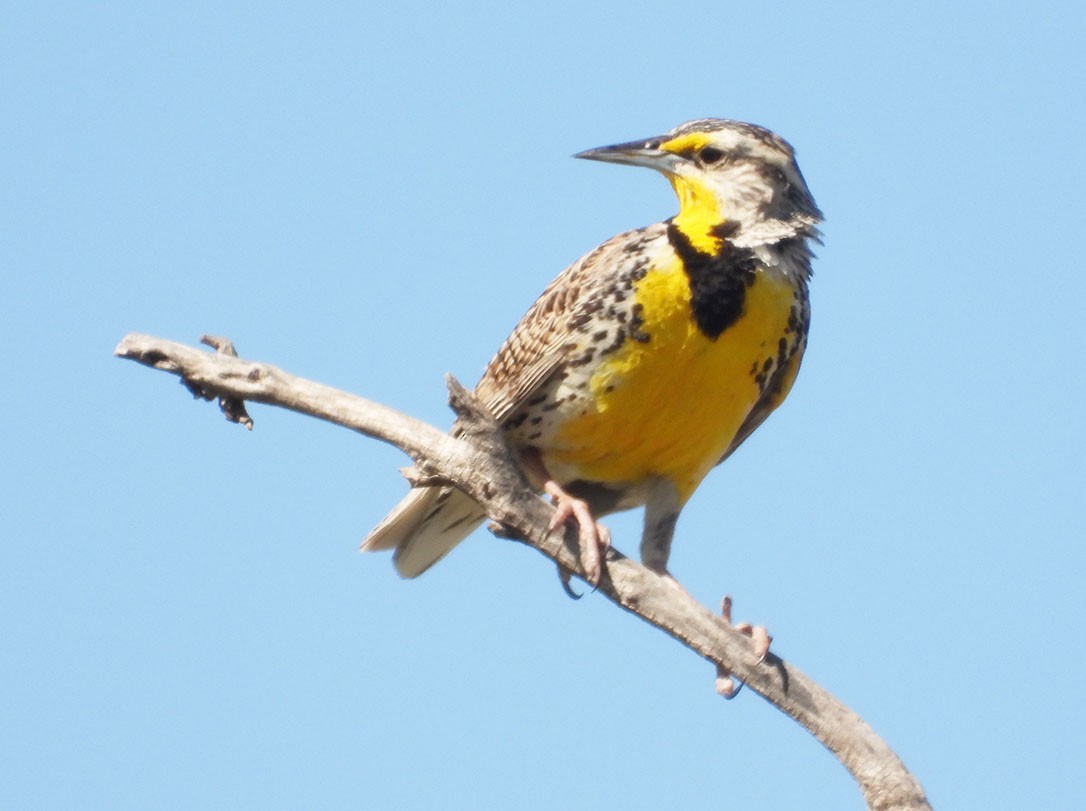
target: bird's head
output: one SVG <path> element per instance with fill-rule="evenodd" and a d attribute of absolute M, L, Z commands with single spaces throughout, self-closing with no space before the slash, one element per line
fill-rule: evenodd
<path fill-rule="evenodd" d="M 762 127 L 725 119 L 701 119 L 682 124 L 664 135 L 583 151 L 574 157 L 653 168 L 667 176 L 678 197 L 681 207 L 673 222 L 686 234 L 697 249 L 711 253 L 719 249 L 724 234 L 737 245 L 751 247 L 797 236 L 817 238 L 821 215 L 797 165 L 792 147 L 777 135 Z"/>

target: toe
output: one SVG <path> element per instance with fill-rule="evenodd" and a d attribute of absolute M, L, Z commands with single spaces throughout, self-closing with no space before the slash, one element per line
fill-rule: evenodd
<path fill-rule="evenodd" d="M 763 662 L 768 654 L 772 639 L 765 627 L 743 622 L 732 624 L 732 612 L 733 602 L 731 596 L 724 596 L 721 605 L 721 617 L 738 632 L 750 637 L 759 663 Z M 717 665 L 716 689 L 719 694 L 728 699 L 733 698 L 739 691 L 742 683 L 737 684 L 728 668 Z"/>
<path fill-rule="evenodd" d="M 758 658 L 759 663 L 763 662 L 768 654 L 772 640 L 766 628 L 762 626 L 753 626 L 750 633 L 754 646 L 755 652 Z"/>

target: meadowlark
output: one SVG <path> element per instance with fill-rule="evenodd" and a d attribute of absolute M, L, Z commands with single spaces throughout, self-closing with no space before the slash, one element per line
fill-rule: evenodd
<path fill-rule="evenodd" d="M 818 240 L 821 216 L 787 142 L 763 127 L 729 120 L 703 119 L 682 124 L 665 135 L 584 151 L 574 157 L 652 168 L 666 176 L 679 200 L 679 213 L 665 221 L 617 235 L 570 266 L 549 285 L 490 362 L 474 392 L 502 426 L 528 480 L 555 502 L 554 528 L 572 519 L 578 526 L 582 575 L 597 584 L 609 535 L 596 519 L 608 513 L 645 505 L 640 554 L 646 566 L 665 576 L 676 522 L 681 509 L 710 470 L 731 455 L 786 397 L 795 380 L 807 342 L 812 243 Z M 474 530 L 485 517 L 476 502 L 449 486 L 414 488 L 364 540 L 363 550 L 395 549 L 395 566 L 404 578 L 420 575 Z"/>

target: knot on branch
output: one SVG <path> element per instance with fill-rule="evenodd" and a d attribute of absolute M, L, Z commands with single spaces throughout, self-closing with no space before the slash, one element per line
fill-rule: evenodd
<path fill-rule="evenodd" d="M 473 446 L 498 461 L 506 461 L 512 458 L 503 432 L 499 423 L 471 392 L 464 387 L 455 377 L 450 374 L 445 377 L 449 393 L 449 404 L 457 416 L 452 429 L 453 435 L 469 440 Z"/>

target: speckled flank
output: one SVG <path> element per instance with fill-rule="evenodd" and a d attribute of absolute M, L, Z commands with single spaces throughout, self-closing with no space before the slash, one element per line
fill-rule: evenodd
<path fill-rule="evenodd" d="M 750 375 L 755 381 L 763 394 L 767 393 L 779 378 L 779 372 L 787 368 L 794 357 L 802 355 L 806 347 L 810 320 L 809 298 L 806 286 L 798 286 L 794 292 L 793 301 L 789 310 L 787 324 L 775 347 L 775 352 L 766 354 L 760 363 L 756 362 L 751 366 Z"/>

